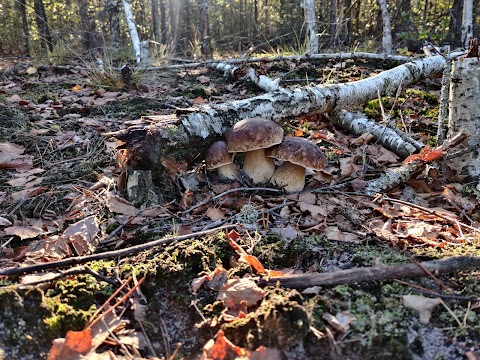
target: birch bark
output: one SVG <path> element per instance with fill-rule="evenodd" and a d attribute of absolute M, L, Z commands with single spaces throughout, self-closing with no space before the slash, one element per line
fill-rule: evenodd
<path fill-rule="evenodd" d="M 307 37 L 306 41 L 307 43 L 307 54 L 314 54 L 318 53 L 318 41 L 316 19 L 315 4 L 314 0 L 303 0 L 301 4 L 304 9 L 304 16 L 307 29 Z"/>
<path fill-rule="evenodd" d="M 474 57 L 453 61 L 452 68 L 450 85 L 449 110 L 449 118 L 447 139 L 451 138 L 455 133 L 462 129 L 469 135 L 466 146 L 474 148 L 480 143 L 480 113 L 478 109 L 478 105 L 480 97 L 480 60 Z M 465 155 L 461 157 L 453 159 L 449 165 L 461 172 L 478 178 L 480 175 L 480 153 L 478 148 L 469 152 Z"/>
<path fill-rule="evenodd" d="M 473 36 L 473 0 L 464 0 L 463 10 L 462 23 L 462 44 L 465 49 L 468 49 L 470 40 Z"/>
<path fill-rule="evenodd" d="M 130 5 L 129 0 L 122 0 L 123 5 L 126 19 L 135 55 L 137 64 L 141 64 L 141 52 L 140 41 L 135 22 L 131 9 Z"/>
<path fill-rule="evenodd" d="M 381 10 L 383 25 L 383 35 L 382 39 L 383 51 L 386 55 L 390 55 L 392 52 L 392 44 L 391 27 L 390 18 L 387 7 L 386 0 L 377 0 L 377 2 Z"/>

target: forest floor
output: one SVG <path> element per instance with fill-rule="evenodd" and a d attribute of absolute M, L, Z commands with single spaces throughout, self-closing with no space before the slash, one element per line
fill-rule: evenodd
<path fill-rule="evenodd" d="M 170 158 L 165 163 L 176 191 L 163 193 L 161 180 L 155 183 L 159 190 L 158 203 L 139 209 L 126 201 L 118 185 L 120 171 L 115 139 L 104 138 L 101 134 L 126 128 L 141 118 L 174 115 L 175 109 L 252 97 L 263 92 L 243 79 L 232 80 L 206 67 L 135 72 L 128 88 L 116 70 L 107 76 L 74 67 L 38 67 L 18 59 L 0 59 L 0 275 L 5 270 L 37 264 L 44 267 L 0 276 L 0 359 L 47 359 L 80 359 L 128 359 L 151 358 L 180 359 L 480 359 L 480 270 L 461 270 L 451 274 L 430 274 L 417 279 L 401 278 L 383 282 L 375 281 L 292 289 L 281 285 L 259 287 L 258 277 L 307 273 L 331 273 L 354 268 L 391 266 L 463 255 L 480 256 L 478 192 L 468 178 L 449 172 L 445 162 L 436 167 L 427 164 L 407 181 L 379 197 L 362 196 L 358 191 L 366 182 L 402 164 L 402 159 L 367 136 L 354 136 L 334 127 L 321 114 L 288 120 L 281 124 L 287 135 L 305 137 L 319 145 L 329 159 L 327 168 L 308 177 L 304 192 L 287 195 L 267 184 L 252 189 L 236 182 L 223 182 L 205 170 L 202 153 L 194 164 Z M 363 111 L 371 118 L 382 122 L 382 108 L 410 137 L 435 147 L 441 78 L 425 80 L 400 91 L 394 96 L 363 103 Z M 347 82 L 366 78 L 398 64 L 363 60 L 262 62 L 253 66 L 273 78 L 281 75 L 283 87 Z M 162 239 L 165 243 L 125 255 L 113 253 L 104 259 L 47 267 L 62 259 L 124 249 Z M 414 311 L 408 301 L 425 308 Z"/>

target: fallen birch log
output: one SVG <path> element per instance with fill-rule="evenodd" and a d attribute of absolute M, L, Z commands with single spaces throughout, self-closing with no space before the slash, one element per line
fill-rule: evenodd
<path fill-rule="evenodd" d="M 401 65 L 372 77 L 349 83 L 311 86 L 294 89 L 282 88 L 276 91 L 245 99 L 216 104 L 201 106 L 197 109 L 187 109 L 183 112 L 177 111 L 178 120 L 173 124 L 170 120 L 167 125 L 162 121 L 147 125 L 138 125 L 116 132 L 104 134 L 109 137 L 115 137 L 124 142 L 122 147 L 128 150 L 129 163 L 133 169 L 152 169 L 161 174 L 165 158 L 188 162 L 202 158 L 206 148 L 213 141 L 222 137 L 225 132 L 239 120 L 256 116 L 277 121 L 287 118 L 315 113 L 324 113 L 360 104 L 366 101 L 377 98 L 379 89 L 382 94 L 394 94 L 400 85 L 404 86 L 435 74 L 441 73 L 447 61 L 441 56 L 434 56 Z"/>
<path fill-rule="evenodd" d="M 246 71 L 239 67 L 225 62 L 221 62 L 219 63 L 209 63 L 207 66 L 212 69 L 223 72 L 225 77 L 242 78 L 242 73 L 245 72 L 244 77 L 251 82 L 261 89 L 267 92 L 271 92 L 279 89 L 280 85 L 280 78 L 272 79 L 265 75 L 258 75 L 254 68 L 250 67 Z"/>
<path fill-rule="evenodd" d="M 237 58 L 222 60 L 223 63 L 232 64 L 230 65 L 260 62 L 298 61 L 321 60 L 336 60 L 359 59 L 364 59 L 384 61 L 390 61 L 402 63 L 414 60 L 413 57 L 397 55 L 390 55 L 361 52 L 354 52 L 352 53 L 328 53 L 307 55 L 283 55 L 272 57 L 265 56 L 263 57 L 251 57 Z M 195 68 L 203 66 L 211 67 L 208 64 L 215 64 L 220 62 L 216 60 L 200 62 L 187 62 L 180 64 L 141 67 L 142 70 L 150 71 L 154 71 L 172 69 L 180 69 Z"/>
<path fill-rule="evenodd" d="M 354 113 L 345 111 L 343 110 L 333 115 L 330 120 L 335 124 L 342 128 L 347 130 L 353 134 L 360 135 L 368 132 L 373 135 L 374 140 L 378 141 L 386 148 L 390 150 L 399 156 L 405 158 L 414 153 L 418 149 L 410 142 L 406 141 L 395 130 L 378 124 L 366 117 L 366 115 L 358 112 Z M 403 133 L 403 137 L 407 137 L 409 135 Z M 411 141 L 415 141 L 412 138 Z"/>
<path fill-rule="evenodd" d="M 385 281 L 396 279 L 416 278 L 430 276 L 426 269 L 431 273 L 437 274 L 442 273 L 451 273 L 460 271 L 480 269 L 480 257 L 460 256 L 438 260 L 423 262 L 416 264 L 403 264 L 399 265 L 367 267 L 336 271 L 329 273 L 317 273 L 289 275 L 280 277 L 261 278 L 258 283 L 259 286 L 275 286 L 278 284 L 283 287 L 301 289 L 316 286 L 334 286 L 344 284 L 351 284 L 364 282 Z"/>

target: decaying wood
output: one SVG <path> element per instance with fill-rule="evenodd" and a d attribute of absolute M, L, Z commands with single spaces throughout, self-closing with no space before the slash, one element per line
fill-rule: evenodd
<path fill-rule="evenodd" d="M 123 147 L 127 149 L 131 166 L 135 169 L 161 169 L 166 156 L 180 161 L 203 158 L 204 151 L 211 142 L 219 138 L 235 123 L 241 119 L 258 116 L 276 121 L 291 117 L 315 113 L 324 113 L 362 103 L 377 97 L 379 88 L 383 94 L 394 94 L 400 85 L 404 86 L 442 71 L 446 61 L 442 56 L 434 56 L 404 64 L 369 78 L 344 84 L 322 85 L 291 89 L 284 88 L 248 99 L 201 106 L 197 109 L 187 109 L 183 114 L 177 110 L 178 122 L 167 126 L 162 122 L 146 126 L 135 126 L 122 131 L 111 133 L 104 135 L 115 137 L 124 142 Z"/>
<path fill-rule="evenodd" d="M 360 135 L 368 132 L 373 135 L 374 139 L 380 143 L 386 148 L 390 150 L 402 158 L 405 158 L 414 153 L 418 149 L 409 142 L 403 139 L 409 136 L 403 133 L 403 138 L 394 130 L 385 126 L 380 125 L 373 121 L 367 118 L 365 114 L 358 112 L 353 113 L 343 110 L 331 117 L 331 121 L 335 124 L 343 128 L 356 135 Z"/>
<path fill-rule="evenodd" d="M 452 61 L 448 61 L 445 66 L 442 77 L 442 84 L 441 93 L 439 101 L 439 114 L 438 118 L 437 139 L 437 144 L 440 145 L 444 142 L 446 137 L 445 128 L 448 123 L 448 119 L 449 113 L 448 109 L 449 105 L 450 85 L 450 81 Z"/>
<path fill-rule="evenodd" d="M 332 286 L 344 284 L 349 284 L 365 282 L 386 281 L 397 279 L 424 277 L 429 276 L 425 269 L 435 274 L 450 273 L 467 270 L 480 269 L 480 257 L 460 256 L 438 260 L 409 264 L 357 268 L 346 270 L 342 270 L 329 273 L 310 273 L 304 274 L 288 275 L 281 277 L 265 277 L 259 280 L 259 286 L 274 286 L 278 284 L 283 287 L 301 289 L 316 286 Z"/>
<path fill-rule="evenodd" d="M 187 240 L 196 237 L 207 235 L 236 227 L 236 224 L 231 224 L 199 232 L 178 236 L 169 237 L 122 249 L 89 255 L 66 258 L 61 260 L 38 264 L 0 269 L 0 276 L 11 276 L 53 269 L 69 267 L 94 261 L 103 259 L 119 257 L 136 254 L 142 251 L 159 246 L 167 245 L 173 242 Z"/>

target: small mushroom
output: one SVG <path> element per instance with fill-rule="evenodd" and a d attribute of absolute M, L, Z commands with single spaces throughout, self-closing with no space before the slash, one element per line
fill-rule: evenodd
<path fill-rule="evenodd" d="M 216 169 L 217 173 L 220 178 L 232 179 L 236 179 L 238 175 L 238 165 L 233 162 L 234 157 L 235 153 L 229 153 L 227 150 L 227 144 L 223 141 L 215 141 L 208 149 L 205 156 L 206 166 L 207 170 L 212 170 Z"/>
<path fill-rule="evenodd" d="M 313 143 L 303 138 L 296 137 L 287 138 L 279 145 L 273 147 L 267 151 L 267 156 L 282 160 L 283 164 L 276 170 L 269 182 L 283 188 L 288 192 L 295 192 L 303 190 L 305 183 L 305 169 L 310 168 L 314 170 L 322 170 L 327 161 L 326 158 L 321 150 Z"/>
<path fill-rule="evenodd" d="M 283 138 L 283 129 L 278 125 L 275 122 L 256 117 L 242 120 L 236 123 L 227 135 L 227 146 L 228 152 L 246 152 L 242 169 L 253 181 L 253 183 L 260 183 L 268 181 L 275 171 L 275 166 L 274 161 L 265 155 L 265 149 L 281 143 Z"/>

